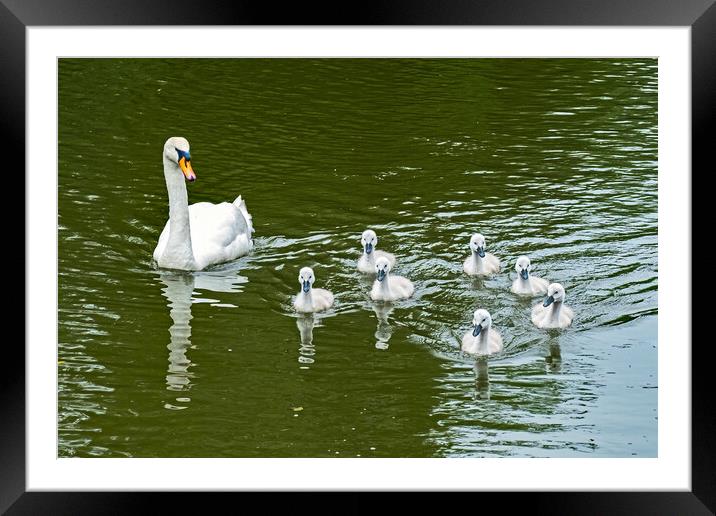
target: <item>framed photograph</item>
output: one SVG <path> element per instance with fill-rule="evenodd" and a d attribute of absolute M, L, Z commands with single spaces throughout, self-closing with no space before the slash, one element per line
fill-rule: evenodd
<path fill-rule="evenodd" d="M 706 166 L 716 74 L 716 6 L 698 0 L 676 6 L 585 4 L 577 14 L 568 2 L 490 3 L 448 8 L 414 1 L 314 17 L 310 11 L 273 13 L 257 6 L 156 2 L 115 6 L 33 1 L 0 5 L 7 146 L 25 150 L 25 350 L 15 349 L 0 408 L 9 437 L 4 440 L 0 509 L 8 513 L 134 511 L 137 503 L 121 491 L 220 491 L 528 491 L 532 508 L 553 510 L 556 495 L 572 513 L 612 512 L 709 514 L 714 510 L 713 403 L 707 396 L 705 351 L 692 344 L 691 200 L 693 169 Z"/>

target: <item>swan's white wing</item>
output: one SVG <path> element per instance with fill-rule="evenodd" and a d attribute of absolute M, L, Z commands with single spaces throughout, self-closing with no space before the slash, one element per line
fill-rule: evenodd
<path fill-rule="evenodd" d="M 544 318 L 546 309 L 542 304 L 543 303 L 538 303 L 533 307 L 531 317 L 532 322 L 538 327 L 542 327 L 542 322 Z"/>
<path fill-rule="evenodd" d="M 495 328 L 491 328 L 490 330 L 488 346 L 488 350 L 489 354 L 501 352 L 503 348 L 503 343 L 502 338 L 499 332 Z"/>
<path fill-rule="evenodd" d="M 240 195 L 233 203 L 225 203 L 216 204 L 205 202 L 196 203 L 189 206 L 189 218 L 192 243 L 192 252 L 198 269 L 203 269 L 211 265 L 232 260 L 249 252 L 252 247 L 251 233 L 253 229 L 250 216 Z M 158 241 L 153 256 L 156 262 L 162 255 L 169 240 L 169 221 L 167 221 Z"/>
<path fill-rule="evenodd" d="M 216 204 L 201 202 L 189 206 L 192 248 L 196 264 L 202 269 L 213 264 L 229 261 L 249 252 L 252 246 L 250 232 L 251 228 L 240 209 L 232 203 L 225 203 Z"/>
<path fill-rule="evenodd" d="M 400 276 L 390 276 L 391 285 L 390 286 L 392 291 L 400 297 L 403 298 L 408 298 L 412 296 L 414 292 L 414 287 L 411 281 L 404 277 Z"/>
<path fill-rule="evenodd" d="M 246 204 L 241 195 L 239 195 L 234 201 L 233 203 L 239 210 L 244 218 L 249 233 L 253 233 L 255 231 L 252 224 L 252 217 L 248 212 Z"/>
<path fill-rule="evenodd" d="M 490 253 L 486 253 L 486 260 L 490 267 L 486 267 L 486 271 L 491 272 L 500 272 L 500 262 L 498 258 L 494 255 Z"/>
<path fill-rule="evenodd" d="M 476 339 L 472 336 L 472 331 L 468 331 L 462 338 L 461 350 L 467 353 L 472 353 L 472 354 L 476 353 Z"/>
<path fill-rule="evenodd" d="M 571 325 L 572 321 L 574 317 L 574 311 L 569 307 L 563 304 L 560 314 L 560 326 L 565 327 Z"/>
<path fill-rule="evenodd" d="M 549 283 L 548 281 L 542 278 L 534 276 L 530 276 L 532 286 L 534 294 L 541 294 L 546 293 L 548 289 Z"/>
<path fill-rule="evenodd" d="M 334 296 L 329 290 L 315 288 L 312 293 L 314 308 L 317 311 L 324 310 L 332 306 L 334 301 Z"/>

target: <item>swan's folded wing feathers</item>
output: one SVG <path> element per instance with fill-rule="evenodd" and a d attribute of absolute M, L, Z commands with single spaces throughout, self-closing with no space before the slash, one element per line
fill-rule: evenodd
<path fill-rule="evenodd" d="M 543 317 L 544 313 L 544 308 L 541 304 L 537 303 L 539 304 L 534 305 L 532 309 L 531 317 L 532 321 L 536 324 L 540 323 Z"/>
<path fill-rule="evenodd" d="M 496 272 L 499 272 L 500 268 L 500 262 L 498 258 L 494 255 L 488 253 L 488 259 L 491 264 Z"/>
<path fill-rule="evenodd" d="M 234 201 L 233 203 L 239 210 L 243 216 L 246 224 L 248 228 L 248 232 L 251 233 L 255 232 L 252 223 L 252 217 L 248 211 L 246 203 L 240 194 Z"/>
<path fill-rule="evenodd" d="M 548 289 L 549 283 L 546 279 L 539 277 L 533 276 L 530 278 L 533 286 L 533 290 L 537 293 L 546 293 Z"/>
<path fill-rule="evenodd" d="M 491 329 L 491 336 L 496 344 L 501 350 L 503 346 L 503 340 L 500 333 L 495 329 Z"/>

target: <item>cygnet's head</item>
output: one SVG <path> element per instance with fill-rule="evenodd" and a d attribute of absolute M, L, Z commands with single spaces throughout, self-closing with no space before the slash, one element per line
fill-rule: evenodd
<path fill-rule="evenodd" d="M 190 149 L 188 141 L 182 137 L 171 137 L 166 142 L 164 146 L 164 155 L 169 161 L 178 165 L 187 181 L 192 182 L 196 179 L 196 175 L 192 168 L 191 164 Z"/>
<path fill-rule="evenodd" d="M 529 272 L 531 271 L 531 263 L 528 257 L 523 255 L 518 258 L 515 265 L 515 270 L 523 280 L 527 280 L 529 276 Z"/>
<path fill-rule="evenodd" d="M 371 254 L 374 249 L 377 245 L 377 237 L 376 233 L 372 230 L 368 229 L 362 233 L 361 242 L 362 245 L 366 254 Z"/>
<path fill-rule="evenodd" d="M 470 247 L 473 252 L 478 254 L 481 258 L 485 258 L 485 239 L 483 235 L 476 233 L 471 238 L 470 243 Z"/>
<path fill-rule="evenodd" d="M 303 292 L 309 292 L 310 289 L 315 280 L 313 270 L 309 267 L 304 267 L 300 270 L 298 280 L 302 287 Z"/>
<path fill-rule="evenodd" d="M 483 309 L 477 309 L 474 313 L 472 324 L 473 324 L 473 336 L 477 337 L 485 330 L 489 329 L 491 325 L 492 321 L 491 316 L 487 310 Z"/>
<path fill-rule="evenodd" d="M 390 270 L 390 263 L 387 258 L 381 257 L 376 260 L 375 266 L 375 270 L 377 275 L 377 281 L 383 281 L 387 276 Z"/>
<path fill-rule="evenodd" d="M 565 291 L 562 285 L 558 283 L 553 283 L 548 286 L 547 296 L 544 301 L 542 305 L 546 307 L 555 302 L 563 302 L 565 298 Z"/>

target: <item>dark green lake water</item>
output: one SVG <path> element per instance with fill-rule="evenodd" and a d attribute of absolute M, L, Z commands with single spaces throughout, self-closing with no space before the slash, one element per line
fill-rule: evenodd
<path fill-rule="evenodd" d="M 59 347 L 58 352 L 59 456 L 204 457 L 327 457 L 498 456 L 655 457 L 657 450 L 657 60 L 529 59 L 238 59 L 234 60 L 62 59 L 59 66 Z M 188 188 L 190 202 L 246 199 L 256 229 L 254 253 L 212 271 L 189 274 L 155 270 L 151 255 L 169 212 L 161 158 L 164 140 L 176 135 L 188 138 L 198 180 Z M 517 299 L 509 290 L 519 254 L 531 256 L 535 274 L 563 284 L 576 315 L 573 325 L 562 333 L 539 330 L 530 323 L 531 300 Z M 371 227 L 379 234 L 379 248 L 397 254 L 395 272 L 413 280 L 417 295 L 388 309 L 373 305 L 368 296 L 370 282 L 355 270 L 362 230 Z M 477 365 L 457 349 L 477 307 L 488 308 L 505 342 L 505 353 Z M 298 318 L 290 308 L 300 266 L 314 266 L 318 286 L 334 291 L 336 307 L 314 319 Z M 472 232 L 484 233 L 489 251 L 501 258 L 503 272 L 486 280 L 471 280 L 461 273 Z M 312 329 L 312 344 L 300 335 Z"/>

